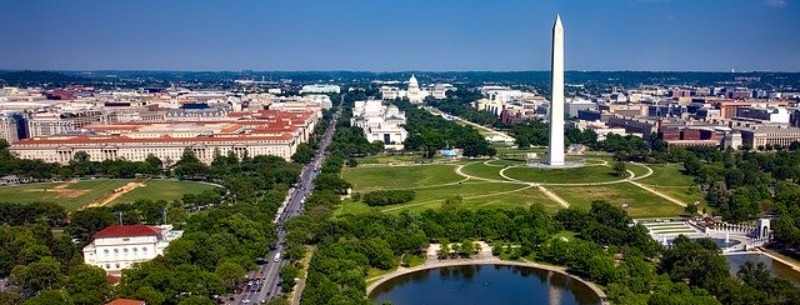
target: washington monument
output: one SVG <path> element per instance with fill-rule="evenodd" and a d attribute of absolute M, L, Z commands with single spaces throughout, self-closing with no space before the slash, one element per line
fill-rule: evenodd
<path fill-rule="evenodd" d="M 559 167 L 565 165 L 564 140 L 564 32 L 560 17 L 558 14 L 553 27 L 552 38 L 551 71 L 552 75 L 550 107 L 549 112 L 550 132 L 547 164 L 552 167 Z"/>

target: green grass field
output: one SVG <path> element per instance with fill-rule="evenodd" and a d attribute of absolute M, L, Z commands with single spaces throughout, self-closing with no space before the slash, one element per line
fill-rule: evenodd
<path fill-rule="evenodd" d="M 590 186 L 545 186 L 573 206 L 588 208 L 593 200 L 605 200 L 619 206 L 627 202 L 629 215 L 636 218 L 676 216 L 684 212 L 682 207 L 634 185 L 620 180 L 628 178 L 613 175 L 611 167 L 597 165 L 603 161 L 612 162 L 610 156 L 591 156 L 586 164 L 595 166 L 558 170 L 546 170 L 526 167 L 520 161 L 502 160 L 478 161 L 464 161 L 455 164 L 467 164 L 461 169 L 464 174 L 497 181 L 484 181 L 476 179 L 465 180 L 455 172 L 457 165 L 391 166 L 367 166 L 344 169 L 343 178 L 354 184 L 354 191 L 363 194 L 370 191 L 394 189 L 413 189 L 416 193 L 416 199 L 405 204 L 379 207 L 369 207 L 360 202 L 345 200 L 336 214 L 354 214 L 376 212 L 397 213 L 407 210 L 419 212 L 432 208 L 438 208 L 447 198 L 457 195 L 462 196 L 464 206 L 472 209 L 525 207 L 540 203 L 547 211 L 555 212 L 562 207 L 535 188 L 524 184 L 509 182 L 498 173 L 506 166 L 518 166 L 506 168 L 505 175 L 521 181 L 541 183 L 585 183 L 621 181 L 615 184 Z M 648 166 L 654 169 L 653 175 L 639 181 L 662 193 L 687 203 L 702 200 L 703 195 L 696 187 L 691 179 L 680 172 L 681 165 L 646 165 L 628 163 L 626 167 L 638 177 L 648 173 Z M 374 157 L 374 164 L 384 164 L 398 160 L 396 156 Z"/>
<path fill-rule="evenodd" d="M 353 189 L 360 192 L 373 190 L 390 189 L 417 188 L 452 183 L 464 180 L 464 178 L 455 173 L 455 166 L 449 165 L 426 165 L 422 166 L 391 166 L 345 168 L 343 171 L 343 178 L 353 184 Z"/>
<path fill-rule="evenodd" d="M 611 168 L 607 166 L 589 166 L 580 168 L 568 169 L 542 169 L 523 167 L 508 168 L 504 173 L 508 177 L 522 181 L 544 183 L 582 183 L 601 182 L 621 180 L 628 177 L 621 177 L 613 175 Z"/>
<path fill-rule="evenodd" d="M 683 166 L 680 164 L 655 164 L 651 165 L 647 165 L 655 172 L 650 176 L 638 181 L 644 184 L 656 186 L 696 186 L 693 177 L 682 174 Z"/>
<path fill-rule="evenodd" d="M 679 216 L 683 211 L 683 207 L 679 206 L 629 183 L 614 184 L 599 186 L 548 186 L 548 189 L 567 201 L 573 206 L 589 209 L 591 202 L 597 200 L 605 200 L 616 206 L 621 206 L 626 203 L 629 205 L 627 210 L 631 217 L 637 218 L 656 217 Z"/>
<path fill-rule="evenodd" d="M 143 186 L 139 187 L 115 200 L 114 203 L 132 203 L 140 199 L 161 200 L 165 200 L 169 201 L 181 199 L 184 194 L 198 194 L 206 190 L 213 189 L 217 186 L 194 182 L 170 180 L 150 180 L 145 182 Z"/>
<path fill-rule="evenodd" d="M 359 214 L 373 211 L 398 212 L 408 209 L 419 211 L 440 206 L 449 197 L 460 196 L 463 198 L 465 206 L 469 206 L 487 203 L 491 197 L 509 197 L 512 192 L 528 187 L 524 185 L 484 182 L 466 182 L 461 184 L 443 186 L 439 186 L 414 190 L 416 195 L 413 201 L 399 205 L 395 205 L 379 207 L 371 207 L 367 206 L 361 202 L 354 202 L 348 199 L 343 202 L 342 207 L 336 212 L 340 214 Z"/>
<path fill-rule="evenodd" d="M 5 187 L 0 187 L 0 201 L 5 202 L 10 202 L 27 203 L 39 201 L 53 202 L 63 206 L 69 211 L 74 210 L 81 206 L 105 197 L 110 194 L 113 190 L 126 184 L 132 180 L 115 180 L 99 179 L 97 180 L 86 180 L 73 183 L 49 183 L 25 185 Z"/>
<path fill-rule="evenodd" d="M 626 169 L 632 171 L 635 175 L 636 177 L 645 175 L 649 172 L 646 166 L 638 163 L 626 163 Z M 655 170 L 654 173 L 655 175 Z"/>
<path fill-rule="evenodd" d="M 499 171 L 504 168 L 501 166 L 492 166 L 486 165 L 481 162 L 478 162 L 467 165 L 462 168 L 462 172 L 465 174 L 477 177 L 497 180 L 508 181 L 508 180 L 499 175 Z M 496 161 L 489 164 L 495 164 L 495 162 L 499 163 L 499 161 Z"/>

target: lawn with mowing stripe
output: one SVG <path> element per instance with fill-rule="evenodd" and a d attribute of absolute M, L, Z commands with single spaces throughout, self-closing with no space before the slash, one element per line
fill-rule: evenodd
<path fill-rule="evenodd" d="M 348 168 L 343 169 L 343 178 L 352 184 L 355 191 L 363 192 L 373 190 L 415 188 L 439 185 L 457 182 L 465 179 L 455 173 L 455 166 L 451 165 L 423 165 L 419 166 L 379 166 Z"/>
<path fill-rule="evenodd" d="M 85 180 L 76 182 L 56 183 L 46 183 L 4 187 L 0 187 L 0 202 L 9 202 L 28 203 L 38 201 L 42 201 L 53 202 L 65 207 L 66 210 L 71 211 L 76 209 L 81 206 L 103 198 L 111 194 L 115 188 L 116 189 L 132 181 L 122 179 L 118 180 L 98 179 L 96 180 Z"/>
<path fill-rule="evenodd" d="M 614 175 L 611 168 L 607 166 L 590 166 L 568 169 L 544 169 L 524 167 L 519 167 L 509 168 L 503 173 L 508 177 L 522 181 L 544 183 L 580 183 L 603 182 L 620 180 L 627 178 L 627 176 L 621 177 Z"/>
<path fill-rule="evenodd" d="M 679 206 L 629 183 L 620 183 L 616 184 L 597 186 L 581 186 L 577 187 L 569 186 L 547 186 L 550 190 L 568 202 L 573 206 L 589 209 L 592 201 L 599 200 L 604 200 L 616 206 L 621 206 L 626 203 L 629 205 L 627 209 L 630 216 L 636 218 L 679 216 L 683 211 L 683 207 Z"/>
<path fill-rule="evenodd" d="M 114 203 L 132 203 L 138 200 L 144 199 L 155 200 L 164 200 L 169 201 L 181 199 L 184 194 L 198 194 L 206 190 L 217 188 L 213 185 L 195 182 L 171 180 L 149 180 L 142 183 L 145 185 L 139 187 L 115 200 Z"/>

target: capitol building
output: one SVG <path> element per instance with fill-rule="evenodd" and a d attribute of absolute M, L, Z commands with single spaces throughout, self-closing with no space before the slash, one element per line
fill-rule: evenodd
<path fill-rule="evenodd" d="M 408 81 L 408 90 L 403 90 L 399 88 L 390 86 L 381 86 L 381 98 L 385 100 L 392 100 L 406 98 L 412 103 L 417 104 L 422 104 L 426 97 L 431 96 L 437 99 L 444 99 L 445 97 L 444 92 L 453 87 L 448 85 L 450 87 L 440 87 L 436 86 L 431 90 L 420 88 L 417 78 L 412 74 Z"/>

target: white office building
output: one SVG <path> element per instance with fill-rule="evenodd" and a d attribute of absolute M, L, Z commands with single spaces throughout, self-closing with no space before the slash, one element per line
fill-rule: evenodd
<path fill-rule="evenodd" d="M 303 86 L 300 92 L 303 93 L 326 94 L 324 93 L 335 93 L 339 94 L 341 90 L 341 87 L 337 85 L 329 85 L 315 84 L 313 85 L 307 85 Z"/>
<path fill-rule="evenodd" d="M 135 263 L 149 261 L 164 253 L 164 249 L 168 246 L 170 242 L 182 237 L 183 231 L 172 230 L 172 225 L 153 226 L 143 225 L 121 225 L 108 227 L 96 234 L 93 241 L 83 249 L 84 260 L 86 264 L 100 267 L 108 273 L 117 274 L 123 269 L 128 268 Z"/>

